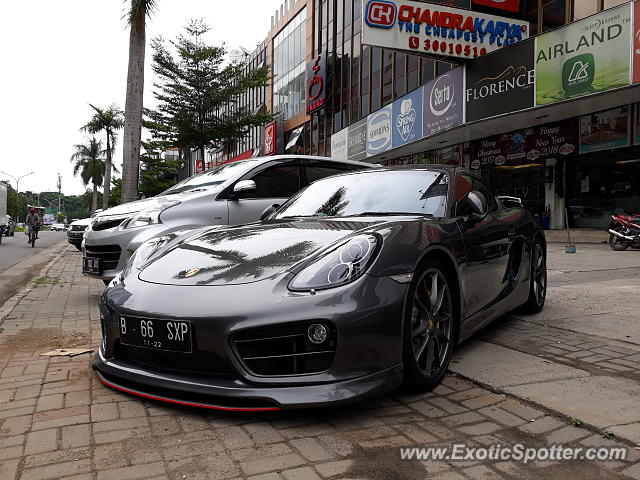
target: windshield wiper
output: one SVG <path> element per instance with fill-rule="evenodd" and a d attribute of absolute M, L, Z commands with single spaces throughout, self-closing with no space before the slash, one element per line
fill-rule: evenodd
<path fill-rule="evenodd" d="M 355 214 L 346 215 L 338 216 L 340 217 L 349 218 L 347 217 L 370 216 L 407 216 L 405 215 L 412 216 L 426 216 L 433 217 L 433 215 L 428 213 L 406 212 L 393 212 L 371 211 L 366 211 L 368 212 L 363 212 Z"/>

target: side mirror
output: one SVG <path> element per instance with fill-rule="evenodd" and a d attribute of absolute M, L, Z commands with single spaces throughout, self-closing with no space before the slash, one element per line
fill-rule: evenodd
<path fill-rule="evenodd" d="M 270 206 L 269 206 L 264 210 L 260 216 L 260 220 L 262 221 L 268 218 L 271 214 L 277 210 L 280 206 L 279 204 L 274 204 Z"/>
<path fill-rule="evenodd" d="M 497 200 L 506 208 L 522 208 L 523 206 L 521 198 L 509 196 L 497 196 Z"/>
<path fill-rule="evenodd" d="M 241 180 L 234 185 L 233 192 L 236 195 L 251 191 L 255 191 L 257 187 L 255 181 L 251 180 Z"/>

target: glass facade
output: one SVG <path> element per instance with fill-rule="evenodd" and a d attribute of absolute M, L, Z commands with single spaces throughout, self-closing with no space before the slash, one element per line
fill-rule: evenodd
<path fill-rule="evenodd" d="M 306 37 L 306 31 L 307 11 L 305 7 L 273 38 L 273 73 L 274 77 L 273 96 L 273 112 L 283 114 L 285 120 L 292 118 L 305 110 Z"/>

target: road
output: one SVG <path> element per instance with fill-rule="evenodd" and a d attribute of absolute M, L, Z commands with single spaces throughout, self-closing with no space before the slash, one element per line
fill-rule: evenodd
<path fill-rule="evenodd" d="M 19 291 L 42 267 L 66 245 L 66 234 L 62 232 L 41 231 L 33 249 L 27 243 L 26 236 L 21 232 L 16 232 L 15 237 L 3 237 L 0 246 L 0 306 L 9 298 Z"/>

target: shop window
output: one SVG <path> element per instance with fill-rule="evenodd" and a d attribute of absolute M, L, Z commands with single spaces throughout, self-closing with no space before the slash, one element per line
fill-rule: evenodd
<path fill-rule="evenodd" d="M 421 61 L 421 75 L 420 84 L 422 85 L 433 79 L 435 76 L 435 64 L 434 60 L 430 59 L 423 58 Z"/>
<path fill-rule="evenodd" d="M 561 26 L 567 23 L 567 0 L 544 0 L 542 7 L 542 32 L 548 31 Z"/>

